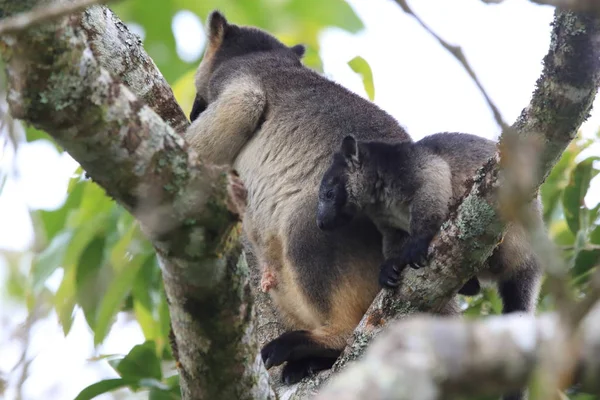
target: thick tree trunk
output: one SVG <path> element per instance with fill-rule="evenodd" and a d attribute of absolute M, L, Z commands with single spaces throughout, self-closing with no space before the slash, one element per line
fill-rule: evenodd
<path fill-rule="evenodd" d="M 9 101 L 12 115 L 48 132 L 78 161 L 95 182 L 136 217 L 152 241 L 161 262 L 173 328 L 174 350 L 180 374 L 183 397 L 187 399 L 266 399 L 275 397 L 268 383 L 268 375 L 259 357 L 247 266 L 240 262 L 239 225 L 225 206 L 225 175 L 223 171 L 199 163 L 182 138 L 150 108 L 142 103 L 129 89 L 114 78 L 100 65 L 92 49 L 101 52 L 99 57 L 112 70 L 116 70 L 176 128 L 182 130 L 187 123 L 168 86 L 136 40 L 129 45 L 131 38 L 120 21 L 104 8 L 96 7 L 83 14 L 76 15 L 55 23 L 47 23 L 19 34 L 2 36 L 2 55 L 6 62 L 9 81 Z M 0 0 L 0 15 L 8 16 L 41 3 L 33 0 Z M 89 43 L 87 33 L 96 34 Z M 125 52 L 123 43 L 129 43 Z"/>

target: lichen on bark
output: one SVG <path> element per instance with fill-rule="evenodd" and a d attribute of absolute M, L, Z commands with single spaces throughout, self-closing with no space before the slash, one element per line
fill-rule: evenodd
<path fill-rule="evenodd" d="M 180 136 L 156 112 L 141 101 L 118 79 L 110 75 L 89 47 L 85 24 L 93 23 L 88 12 L 64 18 L 57 22 L 45 23 L 18 34 L 3 36 L 0 51 L 6 63 L 9 81 L 9 104 L 13 115 L 49 133 L 84 169 L 90 177 L 135 216 L 155 247 L 163 272 L 173 331 L 171 339 L 181 377 L 182 394 L 185 399 L 220 398 L 267 399 L 275 397 L 268 383 L 268 376 L 258 354 L 248 276 L 245 267 L 237 264 L 240 253 L 238 220 L 226 207 L 225 173 L 223 169 L 202 164 Z M 5 15 L 24 10 L 42 2 L 14 0 L 0 0 L 0 12 Z M 148 67 L 119 71 L 133 80 L 142 81 Z M 188 124 L 181 112 L 168 121 L 176 127 Z M 175 104 L 170 110 L 179 110 L 170 90 L 161 92 L 164 100 Z M 163 115 L 170 115 L 160 102 L 153 105 Z M 155 78 L 149 89 L 167 84 Z M 102 46 L 120 49 L 105 43 L 95 42 L 96 50 Z M 148 90 L 145 94 L 152 97 L 156 91 Z"/>

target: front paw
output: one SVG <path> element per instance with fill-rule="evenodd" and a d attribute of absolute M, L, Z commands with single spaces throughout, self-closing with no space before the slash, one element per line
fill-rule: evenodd
<path fill-rule="evenodd" d="M 401 258 L 403 263 L 410 266 L 414 269 L 418 269 L 426 265 L 427 262 L 428 250 L 431 239 L 425 238 L 416 238 L 409 241 Z"/>
<path fill-rule="evenodd" d="M 392 258 L 384 261 L 384 262 L 380 267 L 379 282 L 382 287 L 389 288 L 393 288 L 397 287 L 400 283 L 400 275 L 405 266 L 400 259 L 396 258 Z"/>

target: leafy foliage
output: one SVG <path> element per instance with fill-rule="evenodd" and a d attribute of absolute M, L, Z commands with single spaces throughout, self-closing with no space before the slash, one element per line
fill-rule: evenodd
<path fill-rule="evenodd" d="M 595 141 L 578 138 L 571 143 L 541 188 L 544 217 L 549 234 L 562 253 L 565 265 L 569 268 L 573 290 L 578 296 L 585 293 L 589 277 L 600 265 L 600 221 L 599 216 L 600 204 L 588 207 L 585 200 L 590 193 L 590 182 L 600 171 L 600 157 L 585 157 L 585 151 Z M 502 309 L 501 300 L 495 290 L 485 289 L 480 296 L 463 299 L 466 306 L 465 314 L 469 316 L 500 314 Z M 543 285 L 538 306 L 539 312 L 553 309 L 552 299 Z"/>

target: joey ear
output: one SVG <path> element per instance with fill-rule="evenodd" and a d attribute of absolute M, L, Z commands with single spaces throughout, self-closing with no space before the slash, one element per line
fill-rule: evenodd
<path fill-rule="evenodd" d="M 212 45 L 219 45 L 222 41 L 229 25 L 224 15 L 220 11 L 216 10 L 210 14 L 208 18 L 209 34 L 209 40 Z"/>
<path fill-rule="evenodd" d="M 359 162 L 359 156 L 358 145 L 356 139 L 352 136 L 347 136 L 343 139 L 341 149 L 342 149 L 342 153 L 346 159 L 355 162 Z"/>
<path fill-rule="evenodd" d="M 298 44 L 296 45 L 291 47 L 290 49 L 300 58 L 301 58 L 304 56 L 306 49 L 304 45 L 302 44 Z"/>

